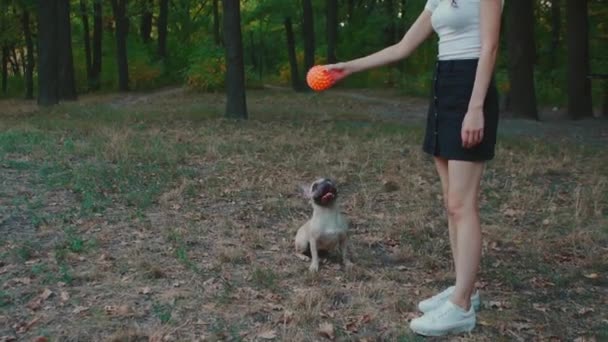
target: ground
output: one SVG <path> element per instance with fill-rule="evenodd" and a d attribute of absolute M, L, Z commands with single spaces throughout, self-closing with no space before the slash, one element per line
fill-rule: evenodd
<path fill-rule="evenodd" d="M 445 215 L 442 209 L 440 187 L 431 160 L 420 151 L 426 100 L 406 98 L 390 92 L 336 90 L 321 94 L 299 94 L 275 88 L 248 92 L 250 120 L 243 122 L 223 120 L 224 98 L 221 94 L 192 94 L 177 88 L 153 94 L 83 96 L 79 101 L 40 111 L 32 102 L 4 100 L 0 104 L 0 340 L 105 341 L 264 341 L 410 341 L 423 340 L 408 331 L 408 321 L 417 316 L 416 303 L 453 282 Z M 608 125 L 606 120 L 529 122 L 505 117 L 501 124 L 496 159 L 487 165 L 482 190 L 483 258 L 478 285 L 483 300 L 476 330 L 471 334 L 431 340 L 504 341 L 520 340 L 595 341 L 608 340 Z M 317 275 L 308 274 L 308 265 L 293 254 L 293 237 L 312 211 L 297 187 L 320 176 L 336 178 L 340 188 L 340 206 L 349 220 L 355 267 L 351 271 L 341 268 L 337 257 L 326 258 Z"/>

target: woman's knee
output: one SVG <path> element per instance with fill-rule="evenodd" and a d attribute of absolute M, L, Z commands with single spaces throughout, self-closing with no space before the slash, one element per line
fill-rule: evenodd
<path fill-rule="evenodd" d="M 469 199 L 456 192 L 450 192 L 447 197 L 447 203 L 446 205 L 448 214 L 450 218 L 456 221 L 460 220 L 463 216 L 474 214 L 477 212 L 476 204 L 474 199 Z"/>

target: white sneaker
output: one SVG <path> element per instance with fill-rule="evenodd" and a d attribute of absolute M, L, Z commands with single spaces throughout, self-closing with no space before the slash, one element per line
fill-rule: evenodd
<path fill-rule="evenodd" d="M 443 336 L 449 334 L 457 334 L 472 331 L 476 324 L 476 314 L 472 306 L 467 312 L 460 307 L 447 300 L 436 309 L 424 314 L 423 316 L 413 319 L 410 323 L 411 330 L 420 335 L 427 336 Z"/>
<path fill-rule="evenodd" d="M 451 286 L 434 296 L 429 298 L 422 301 L 418 304 L 418 308 L 421 312 L 426 313 L 431 311 L 438 307 L 442 304 L 449 299 L 455 288 L 455 286 Z M 475 311 L 478 311 L 480 307 L 480 296 L 478 291 L 474 291 L 476 292 L 471 296 L 471 305 Z"/>

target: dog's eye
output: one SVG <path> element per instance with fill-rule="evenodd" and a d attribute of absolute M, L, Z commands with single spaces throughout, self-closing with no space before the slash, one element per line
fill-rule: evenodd
<path fill-rule="evenodd" d="M 313 192 L 317 190 L 315 189 L 317 189 L 319 184 L 318 183 L 314 183 L 312 186 L 312 190 Z"/>

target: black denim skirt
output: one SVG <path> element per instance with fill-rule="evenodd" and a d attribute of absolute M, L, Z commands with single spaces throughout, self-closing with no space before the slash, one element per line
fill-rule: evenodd
<path fill-rule="evenodd" d="M 476 75 L 477 59 L 461 60 L 438 61 L 435 68 L 423 146 L 423 151 L 429 154 L 449 160 L 476 161 L 486 161 L 494 158 L 499 116 L 499 107 L 498 94 L 493 76 L 486 96 L 483 109 L 484 117 L 484 133 L 482 142 L 478 145 L 471 148 L 462 147 L 461 131 L 463 119 L 467 111 L 473 88 Z"/>

